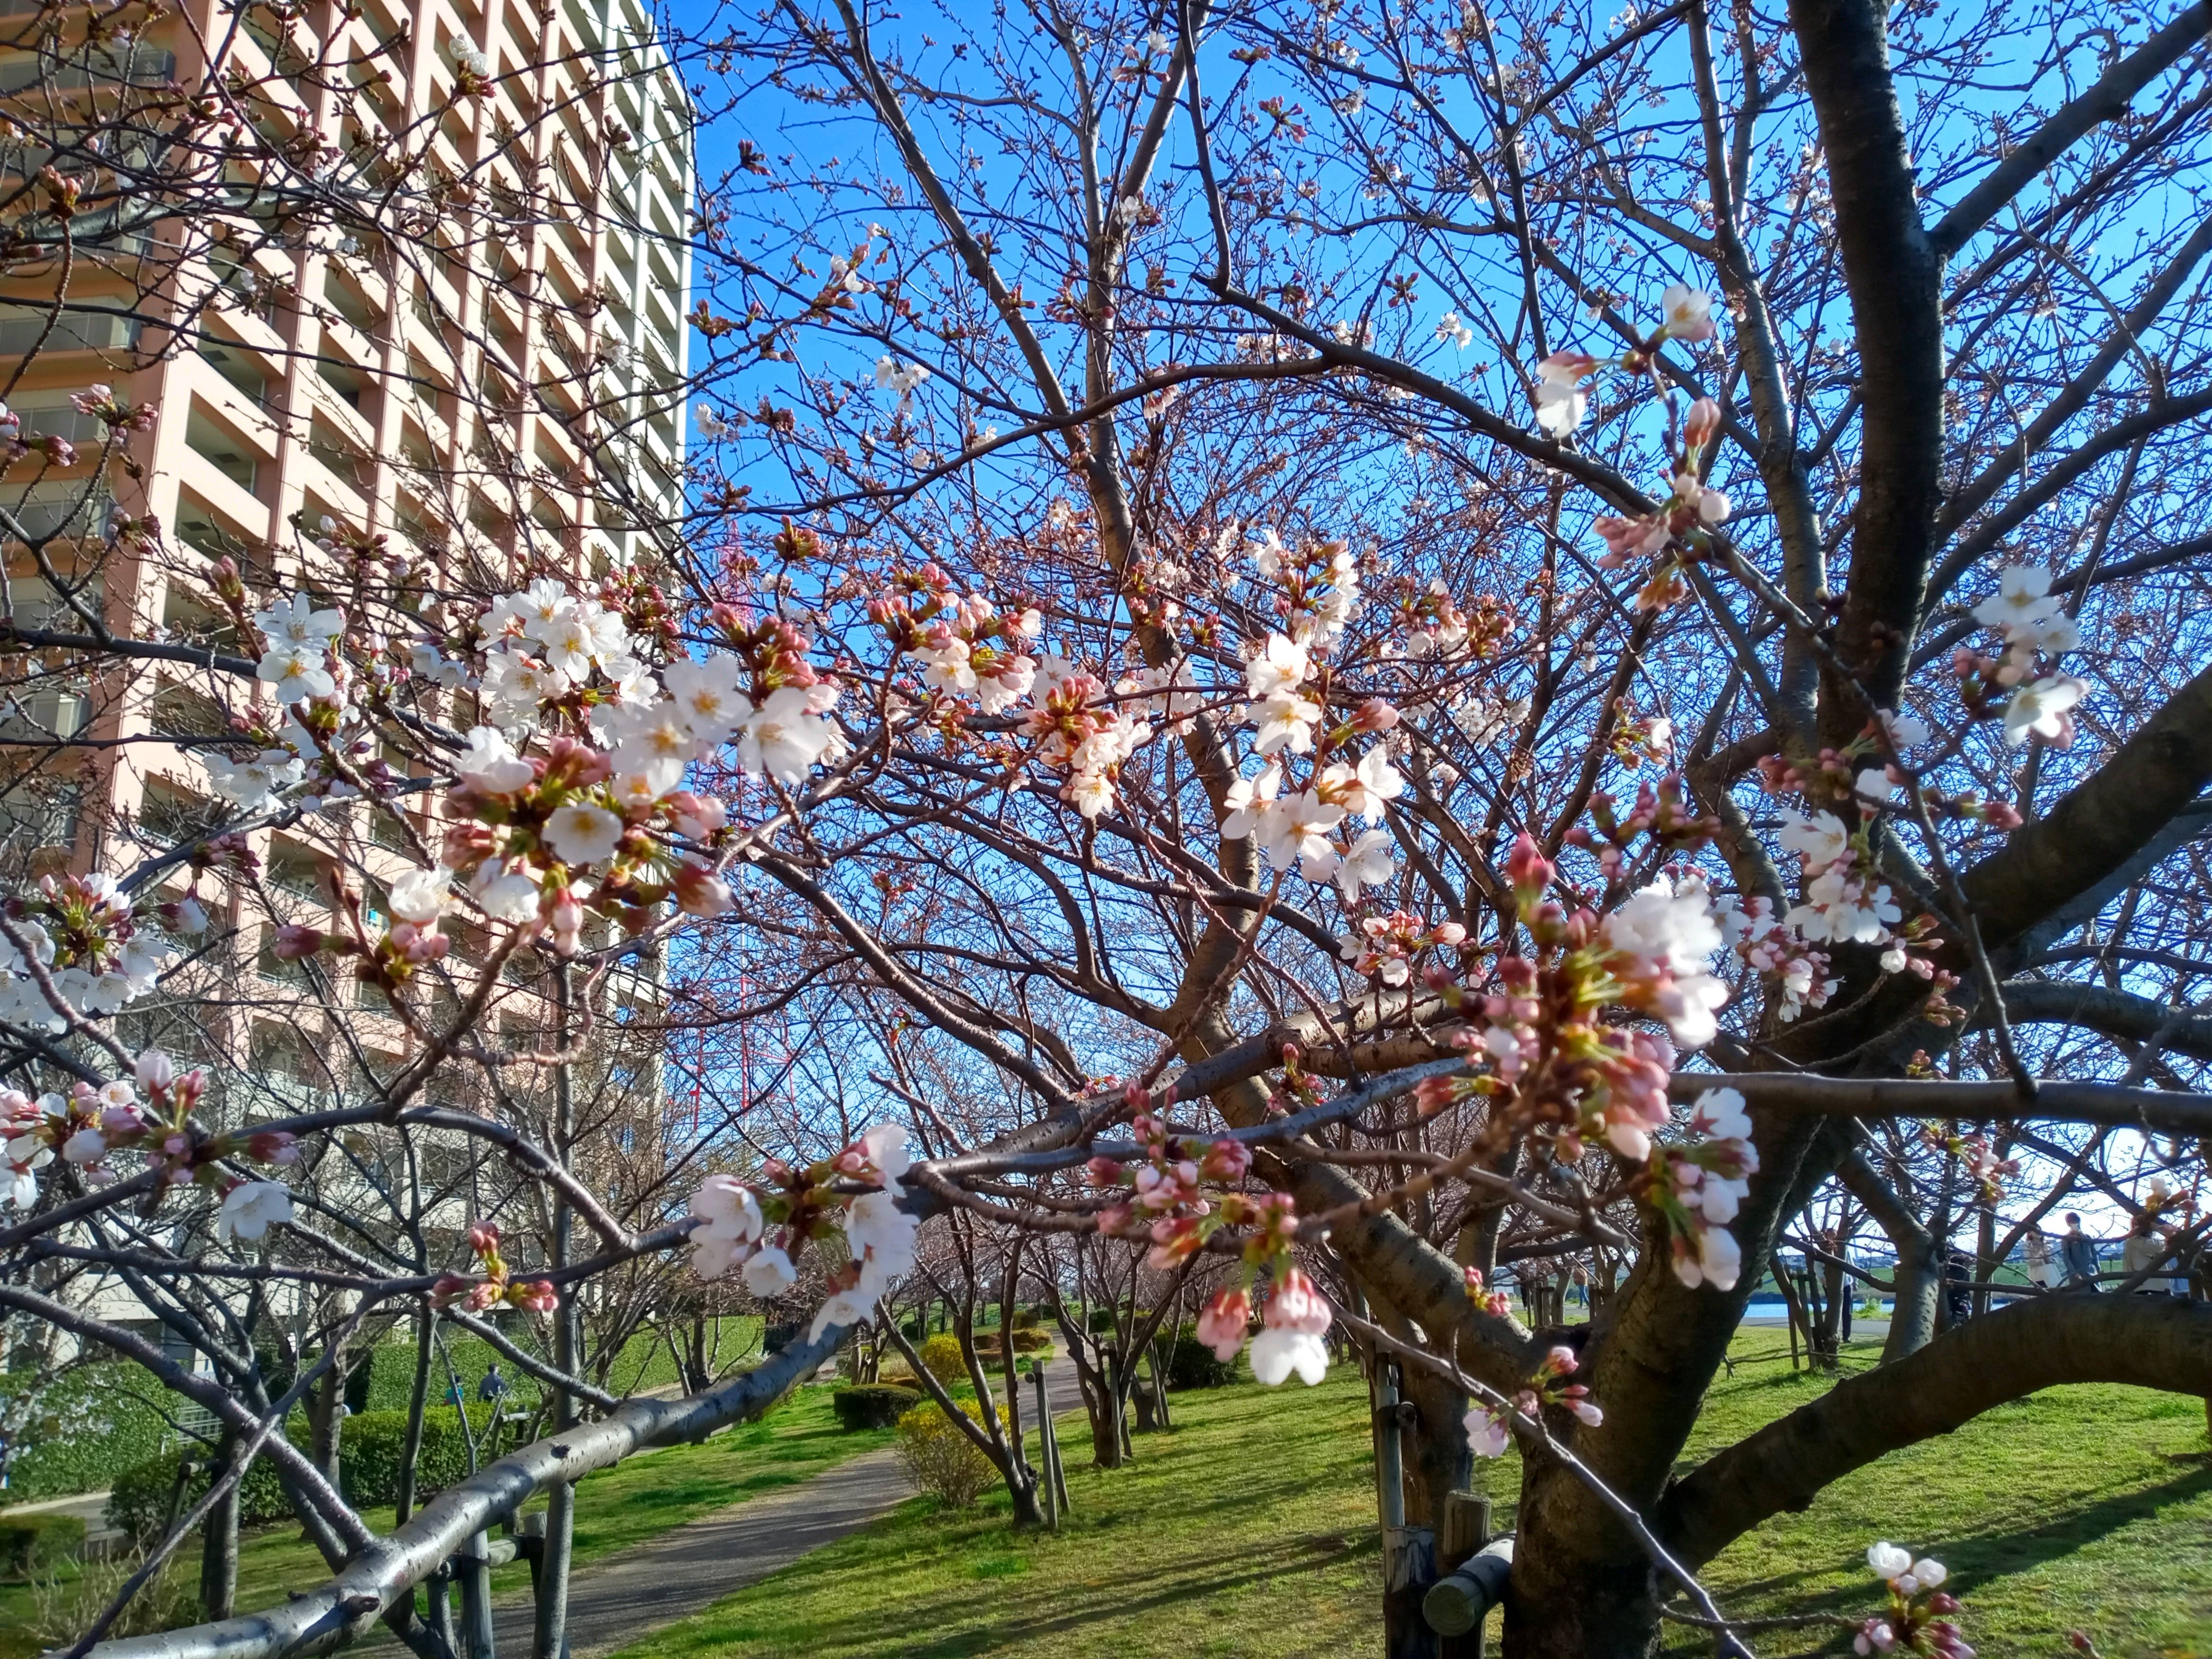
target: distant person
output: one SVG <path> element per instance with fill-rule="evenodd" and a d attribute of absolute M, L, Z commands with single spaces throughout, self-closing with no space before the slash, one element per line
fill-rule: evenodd
<path fill-rule="evenodd" d="M 1972 1315 L 1972 1285 L 1974 1275 L 1974 1259 L 1955 1245 L 1946 1252 L 1942 1269 L 1944 1295 L 1949 1323 L 1954 1327 L 1964 1324 Z"/>
<path fill-rule="evenodd" d="M 2154 1214 L 2146 1212 L 2137 1216 L 2123 1246 L 2122 1270 L 2130 1276 L 2146 1275 L 2166 1256 L 2170 1248 L 2158 1224 Z M 2170 1294 L 2170 1288 L 2155 1279 L 2146 1278 L 2134 1287 L 2139 1294 Z"/>
<path fill-rule="evenodd" d="M 479 1401 L 495 1404 L 506 1397 L 510 1392 L 509 1385 L 500 1371 L 495 1361 L 489 1368 L 479 1383 L 477 1393 Z"/>
<path fill-rule="evenodd" d="M 2029 1285 L 2044 1291 L 2056 1288 L 2057 1279 L 2057 1268 L 2051 1259 L 2049 1240 L 2039 1231 L 2030 1231 L 2025 1241 L 2026 1270 Z"/>
<path fill-rule="evenodd" d="M 2064 1217 L 2068 1228 L 2060 1243 L 2060 1253 L 2064 1269 L 2063 1285 L 2068 1287 L 2082 1286 L 2094 1293 L 2099 1269 L 2097 1242 L 2083 1231 L 2079 1214 L 2069 1212 Z"/>

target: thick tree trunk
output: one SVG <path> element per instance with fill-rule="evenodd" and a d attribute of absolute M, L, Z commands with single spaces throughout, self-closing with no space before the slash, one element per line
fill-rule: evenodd
<path fill-rule="evenodd" d="M 1503 1659 L 1644 1659 L 1656 1650 L 1659 1632 L 1657 1585 L 1648 1559 L 1628 1534 L 1613 1522 L 1565 1547 L 1547 1536 L 1547 1512 L 1576 1511 L 1578 1501 L 1558 1506 L 1542 1502 L 1547 1486 L 1578 1478 L 1556 1463 L 1541 1468 L 1532 1463 L 1526 1471 L 1505 1619 Z"/>

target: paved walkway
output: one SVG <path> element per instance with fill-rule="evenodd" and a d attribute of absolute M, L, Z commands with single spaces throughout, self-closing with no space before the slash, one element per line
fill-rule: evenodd
<path fill-rule="evenodd" d="M 888 1448 L 854 1458 L 792 1487 L 696 1519 L 655 1539 L 578 1570 L 571 1583 L 568 1613 L 570 1659 L 589 1659 L 632 1644 L 653 1629 L 698 1613 L 719 1600 L 876 1520 L 915 1494 Z M 535 1612 L 526 1591 L 502 1595 L 494 1604 L 495 1646 L 503 1659 L 528 1659 Z M 1083 1408 L 1073 1365 L 1063 1359 L 1050 1364 L 1046 1374 L 1056 1419 Z M 1025 1428 L 1033 1417 L 1034 1385 L 1024 1385 Z M 398 1650 L 396 1640 L 380 1632 L 370 1646 Z M 1087 1457 L 1062 1436 L 1063 1458 Z"/>

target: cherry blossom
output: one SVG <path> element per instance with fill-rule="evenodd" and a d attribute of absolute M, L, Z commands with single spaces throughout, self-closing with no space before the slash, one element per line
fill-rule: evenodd
<path fill-rule="evenodd" d="M 262 1237 L 270 1225 L 289 1224 L 294 1217 L 290 1191 L 279 1182 L 243 1182 L 232 1188 L 222 1200 L 216 1223 L 217 1237 L 227 1243 L 234 1237 L 252 1241 Z"/>
<path fill-rule="evenodd" d="M 2003 726 L 2006 740 L 2015 747 L 2025 744 L 2031 736 L 2040 738 L 2057 748 L 2071 747 L 2075 723 L 2072 712 L 2086 695 L 2088 688 L 2083 681 L 2060 674 L 2022 686 L 2014 693 L 2003 712 Z"/>

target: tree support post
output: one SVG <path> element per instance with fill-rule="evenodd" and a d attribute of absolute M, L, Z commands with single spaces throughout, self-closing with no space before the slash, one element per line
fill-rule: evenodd
<path fill-rule="evenodd" d="M 496 1547 L 484 1531 L 472 1534 L 465 1547 L 453 1558 L 461 1582 L 463 1605 L 463 1633 L 468 1659 L 496 1659 L 489 1577 L 493 1564 L 513 1559 L 516 1549 L 512 1540 L 501 1540 Z"/>
<path fill-rule="evenodd" d="M 1385 1652 L 1388 1659 L 1437 1659 L 1436 1635 L 1422 1614 L 1423 1599 L 1434 1576 L 1435 1534 L 1428 1528 L 1408 1526 L 1406 1522 L 1401 1435 L 1405 1414 L 1413 1408 L 1401 1401 L 1396 1364 L 1386 1362 L 1378 1368 L 1376 1419 L 1378 1506 L 1383 1546 Z"/>
<path fill-rule="evenodd" d="M 1469 1628 L 1458 1628 L 1466 1613 L 1455 1602 L 1465 1599 L 1462 1589 L 1453 1582 L 1455 1577 L 1491 1542 L 1492 1500 L 1486 1496 L 1460 1490 L 1447 1495 L 1437 1553 L 1437 1581 L 1423 1598 L 1424 1620 L 1437 1632 L 1437 1659 L 1484 1659 L 1486 1634 L 1485 1618 L 1474 1617 Z"/>
<path fill-rule="evenodd" d="M 1052 1419 L 1044 1364 L 1033 1362 L 1030 1376 L 1036 1388 L 1039 1437 L 1039 1479 L 1042 1486 L 1048 1529 L 1055 1532 L 1059 1529 L 1060 1510 L 1056 1464 L 1052 1444 Z"/>

